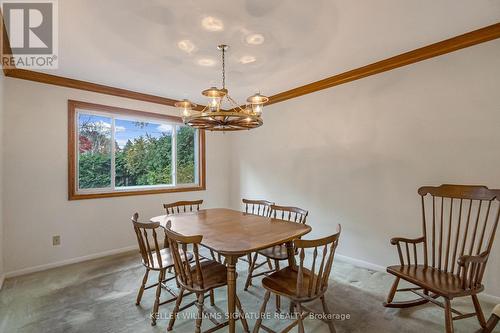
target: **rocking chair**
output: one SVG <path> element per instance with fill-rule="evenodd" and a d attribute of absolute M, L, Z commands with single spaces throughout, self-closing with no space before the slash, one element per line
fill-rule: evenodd
<path fill-rule="evenodd" d="M 477 296 L 484 288 L 482 281 L 493 243 L 500 216 L 500 190 L 491 190 L 484 186 L 442 185 L 438 187 L 421 187 L 418 191 L 422 201 L 423 235 L 416 239 L 398 238 L 391 239 L 391 244 L 397 246 L 400 264 L 388 267 L 387 272 L 396 276 L 384 306 L 392 308 L 407 308 L 431 302 L 444 308 L 446 333 L 454 332 L 453 321 L 476 316 L 482 328 L 486 327 L 486 322 Z M 471 296 L 475 312 L 464 314 L 450 307 L 452 298 Z M 398 292 L 412 292 L 420 297 L 411 301 L 393 302 L 394 294 Z M 418 287 L 397 289 L 401 278 Z M 419 261 L 417 247 L 423 251 L 423 264 Z M 438 302 L 437 297 L 442 297 L 445 302 Z"/>

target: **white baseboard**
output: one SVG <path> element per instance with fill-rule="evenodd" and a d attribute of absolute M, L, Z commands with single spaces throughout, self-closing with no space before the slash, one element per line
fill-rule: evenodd
<path fill-rule="evenodd" d="M 341 261 L 349 263 L 355 266 L 381 272 L 386 272 L 386 267 L 375 264 L 343 255 L 335 253 L 335 257 Z M 484 293 L 478 294 L 478 298 L 486 302 L 496 304 L 500 304 L 500 297 Z"/>
<path fill-rule="evenodd" d="M 336 253 L 334 258 L 340 259 L 338 260 L 343 261 L 359 267 L 370 269 L 376 271 L 385 272 L 386 268 L 382 266 L 368 262 L 358 259 Z"/>
<path fill-rule="evenodd" d="M 500 298 L 499 296 L 489 295 L 491 294 L 480 293 L 479 295 L 478 293 L 478 298 L 484 301 L 489 303 L 498 304 L 500 305 Z"/>
<path fill-rule="evenodd" d="M 50 269 L 63 266 L 81 262 L 100 258 L 104 257 L 137 250 L 138 251 L 137 245 L 116 249 L 79 257 L 78 257 L 56 262 L 30 267 L 25 268 L 18 270 L 12 271 L 5 273 L 5 278 L 9 278 Z"/>

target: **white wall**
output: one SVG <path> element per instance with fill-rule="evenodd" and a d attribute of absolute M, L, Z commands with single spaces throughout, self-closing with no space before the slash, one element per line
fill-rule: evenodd
<path fill-rule="evenodd" d="M 420 199 L 416 191 L 420 185 L 438 185 L 442 183 L 483 184 L 493 188 L 500 188 L 500 39 L 409 66 L 270 106 L 265 111 L 264 126 L 254 131 L 228 134 L 231 141 L 231 205 L 238 208 L 240 197 L 269 199 L 281 204 L 296 205 L 310 210 L 309 221 L 313 228 L 313 237 L 333 233 L 336 223 L 341 223 L 344 228 L 338 253 L 381 266 L 398 263 L 395 249 L 389 245 L 389 239 L 394 236 L 417 237 L 421 235 Z M 487 273 L 486 285 L 488 294 L 500 296 L 500 235 L 498 235 Z"/>
<path fill-rule="evenodd" d="M 3 209 L 2 211 L 3 204 L 3 185 L 2 187 L 3 173 L 2 171 L 3 167 L 3 152 L 2 154 L 3 146 L 3 129 L 4 107 L 4 101 L 5 103 L 4 94 L 4 84 L 5 78 L 3 73 L 0 69 L 0 289 L 2 288 L 4 277 L 4 272 L 3 249 L 4 245 L 3 228 Z"/>
<path fill-rule="evenodd" d="M 228 181 L 226 176 L 228 169 L 227 141 L 222 134 L 207 133 L 207 191 L 150 195 L 71 201 L 67 201 L 67 99 L 73 99 L 154 112 L 172 113 L 176 112 L 173 108 L 105 95 L 8 78 L 5 82 L 6 103 L 5 107 L 4 156 L 4 231 L 6 236 L 4 249 L 5 257 L 5 271 L 9 273 L 23 269 L 136 245 L 136 241 L 129 218 L 137 210 L 143 218 L 149 218 L 163 213 L 162 203 L 187 199 L 204 199 L 206 207 L 228 205 Z M 52 235 L 61 235 L 62 246 L 52 247 Z"/>

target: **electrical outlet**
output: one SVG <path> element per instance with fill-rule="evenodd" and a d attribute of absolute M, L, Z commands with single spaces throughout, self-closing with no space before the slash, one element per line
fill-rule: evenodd
<path fill-rule="evenodd" d="M 54 235 L 52 239 L 53 243 L 53 246 L 59 246 L 61 243 L 61 239 L 59 235 Z"/>

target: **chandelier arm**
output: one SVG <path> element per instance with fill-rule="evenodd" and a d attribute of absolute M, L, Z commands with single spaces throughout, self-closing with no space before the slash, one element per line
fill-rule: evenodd
<path fill-rule="evenodd" d="M 235 101 L 228 95 L 226 95 L 227 99 L 229 100 L 233 107 L 239 109 L 239 111 L 240 111 L 244 112 L 245 110 Z"/>

